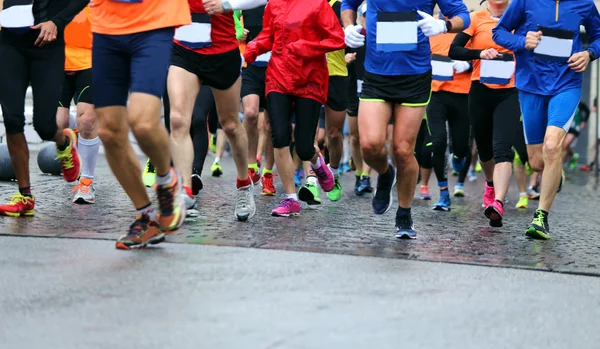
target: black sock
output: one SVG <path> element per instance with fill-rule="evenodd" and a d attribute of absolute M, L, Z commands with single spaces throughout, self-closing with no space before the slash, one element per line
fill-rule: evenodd
<path fill-rule="evenodd" d="M 57 143 L 57 149 L 61 151 L 63 151 L 69 146 L 70 142 L 70 138 L 67 136 L 65 136 L 65 141 L 63 145 L 61 146 L 60 147 Z"/>
<path fill-rule="evenodd" d="M 403 208 L 399 206 L 398 207 L 397 212 L 397 216 L 405 217 L 407 216 L 411 216 L 411 208 Z"/>
<path fill-rule="evenodd" d="M 31 192 L 31 188 L 29 187 L 25 187 L 21 188 L 20 186 L 19 191 L 19 193 L 24 196 L 30 197 L 32 196 Z"/>
<path fill-rule="evenodd" d="M 539 211 L 543 213 L 547 216 L 549 215 L 549 212 L 539 209 L 536 211 Z"/>
<path fill-rule="evenodd" d="M 486 182 L 489 187 L 493 187 L 494 184 L 493 181 L 487 181 L 486 179 Z"/>
<path fill-rule="evenodd" d="M 502 208 L 504 206 L 504 202 L 503 202 L 500 200 L 496 200 L 497 202 L 501 204 Z"/>

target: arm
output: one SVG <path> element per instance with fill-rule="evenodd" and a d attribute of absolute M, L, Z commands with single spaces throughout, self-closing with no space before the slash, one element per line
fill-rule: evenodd
<path fill-rule="evenodd" d="M 250 64 L 254 63 L 257 57 L 262 54 L 268 52 L 272 50 L 273 42 L 273 16 L 269 5 L 268 3 L 264 10 L 263 21 L 263 29 L 255 39 L 246 45 L 246 48 L 244 54 L 245 61 Z"/>
<path fill-rule="evenodd" d="M 232 10 L 248 10 L 256 8 L 266 4 L 268 0 L 228 0 Z"/>
<path fill-rule="evenodd" d="M 451 28 L 448 32 L 454 33 L 458 33 L 469 27 L 471 22 L 469 10 L 466 6 L 463 1 L 449 0 L 438 0 L 438 4 L 442 13 L 448 18 L 451 24 Z"/>
<path fill-rule="evenodd" d="M 236 35 L 236 37 L 238 41 L 243 37 L 244 33 L 244 28 L 241 23 L 240 18 L 242 14 L 242 10 L 236 10 L 233 15 L 234 19 Z"/>
<path fill-rule="evenodd" d="M 357 11 L 362 2 L 361 0 L 343 0 L 341 7 L 341 17 L 344 28 L 350 25 L 355 25 L 357 18 Z"/>
<path fill-rule="evenodd" d="M 589 46 L 587 49 L 594 55 L 594 59 L 598 59 L 600 54 L 600 15 L 596 7 L 593 3 L 591 6 L 593 8 L 588 12 L 588 16 L 583 23 L 590 42 Z"/>
<path fill-rule="evenodd" d="M 89 4 L 89 0 L 70 0 L 68 5 L 61 11 L 56 15 L 51 20 L 57 27 L 59 31 L 63 31 L 66 26 L 71 22 L 74 17 L 78 14 Z"/>
<path fill-rule="evenodd" d="M 493 40 L 499 45 L 516 53 L 521 52 L 525 50 L 525 44 L 526 40 L 525 36 L 516 35 L 511 32 L 516 29 L 522 24 L 525 19 L 525 11 L 526 9 L 525 0 L 513 0 L 510 4 L 498 23 L 492 31 L 493 35 Z"/>
<path fill-rule="evenodd" d="M 325 0 L 322 0 L 319 12 L 317 29 L 321 36 L 321 41 L 310 41 L 301 39 L 291 44 L 293 47 L 292 51 L 299 56 L 309 58 L 314 57 L 345 48 L 346 46 L 344 42 L 344 32 L 333 9 L 328 4 Z"/>
<path fill-rule="evenodd" d="M 465 47 L 470 40 L 472 36 L 464 32 L 462 32 L 457 34 L 452 43 L 449 50 L 448 55 L 451 59 L 465 61 L 469 61 L 479 59 L 482 51 L 469 49 Z"/>

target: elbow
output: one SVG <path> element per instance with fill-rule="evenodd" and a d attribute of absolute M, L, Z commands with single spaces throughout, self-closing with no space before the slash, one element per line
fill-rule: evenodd
<path fill-rule="evenodd" d="M 455 60 L 460 60 L 459 53 L 459 47 L 455 45 L 451 45 L 449 50 L 448 53 L 448 57 Z"/>

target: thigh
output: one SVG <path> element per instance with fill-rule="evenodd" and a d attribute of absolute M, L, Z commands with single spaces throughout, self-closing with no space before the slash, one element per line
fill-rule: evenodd
<path fill-rule="evenodd" d="M 542 144 L 544 139 L 548 121 L 548 105 L 546 97 L 522 91 L 519 91 L 519 97 L 520 105 L 523 118 L 523 125 L 525 136 L 526 144 Z"/>
<path fill-rule="evenodd" d="M 75 100 L 76 105 L 76 76 L 77 72 L 65 72 L 64 77 L 63 84 L 61 89 L 61 93 L 59 99 L 59 106 L 65 108 L 70 109 L 71 101 Z"/>
<path fill-rule="evenodd" d="M 494 111 L 494 144 L 500 144 L 509 149 L 513 148 L 513 147 L 521 149 L 519 156 L 523 153 L 524 145 L 519 140 L 518 133 L 521 133 L 522 128 L 521 121 L 521 114 L 518 96 L 518 92 L 515 90 L 509 93 L 499 102 Z"/>
<path fill-rule="evenodd" d="M 307 142 L 313 144 L 315 140 L 321 108 L 321 104 L 315 100 L 307 98 L 296 98 L 294 105 L 294 113 L 298 116 L 296 119 L 296 126 L 294 130 L 294 137 L 296 144 L 303 142 Z"/>
<path fill-rule="evenodd" d="M 491 92 L 486 87 L 478 84 L 473 83 L 470 92 L 468 99 L 468 111 L 470 124 L 480 157 L 481 160 L 485 162 L 491 159 L 493 155 L 492 149 L 494 128 L 493 119 L 493 111 L 494 105 L 490 104 L 493 102 L 489 99 L 487 94 Z"/>
<path fill-rule="evenodd" d="M 470 151 L 470 147 L 471 129 L 468 114 L 468 96 L 460 94 L 452 94 L 451 97 L 452 108 L 448 117 L 448 122 L 453 143 L 453 147 L 455 154 L 462 151 L 466 152 L 464 155 Z"/>
<path fill-rule="evenodd" d="M 196 75 L 176 66 L 170 66 L 167 81 L 168 98 L 171 112 L 170 118 L 172 122 L 173 113 L 176 113 L 180 116 L 182 116 L 191 122 L 191 118 L 200 88 L 200 82 Z"/>
<path fill-rule="evenodd" d="M 330 110 L 338 112 L 345 112 L 347 108 L 348 102 L 347 104 L 348 77 L 338 76 L 329 76 L 328 92 L 328 96 L 326 105 Z"/>
<path fill-rule="evenodd" d="M 100 108 L 114 106 L 127 106 L 130 82 L 130 71 L 131 59 L 129 54 L 123 46 L 127 46 L 127 36 L 114 36 L 99 34 L 94 34 L 92 54 L 92 83 L 94 87 L 93 96 L 94 103 L 96 108 Z"/>
<path fill-rule="evenodd" d="M 547 126 L 551 126 L 561 128 L 567 133 L 573 122 L 575 114 L 582 96 L 582 92 L 581 87 L 564 91 L 550 98 L 548 106 L 548 122 Z"/>
<path fill-rule="evenodd" d="M 196 131 L 201 129 L 203 130 L 207 128 L 207 120 L 211 110 L 214 104 L 214 98 L 213 93 L 211 88 L 207 86 L 201 86 L 200 91 L 198 94 L 193 110 L 193 116 L 192 120 L 193 124 L 193 129 Z"/>
<path fill-rule="evenodd" d="M 173 44 L 174 28 L 165 28 L 132 35 L 130 39 L 131 66 L 130 73 L 131 85 L 129 90 L 133 93 L 141 93 L 151 95 L 160 99 L 164 93 L 164 88 L 167 78 Z"/>
<path fill-rule="evenodd" d="M 239 76 L 237 80 L 232 86 L 225 90 L 220 90 L 213 87 L 212 91 L 215 99 L 219 122 L 224 129 L 227 127 L 226 124 L 232 122 L 238 124 L 240 123 L 239 112 L 240 93 L 241 83 L 241 79 Z"/>
<path fill-rule="evenodd" d="M 267 108 L 269 111 L 268 116 L 271 127 L 273 142 L 273 146 L 276 148 L 282 148 L 289 145 L 291 140 L 292 132 L 293 97 L 274 92 L 272 92 L 267 95 Z"/>
<path fill-rule="evenodd" d="M 212 87 L 216 90 L 228 90 L 241 78 L 241 68 L 242 62 L 240 52 L 238 48 L 231 51 L 214 55 L 201 55 L 188 50 L 187 54 L 191 54 L 195 56 L 193 68 L 195 73 L 200 77 L 204 84 Z M 238 89 L 240 91 L 241 83 Z"/>
<path fill-rule="evenodd" d="M 387 136 L 387 127 L 392 117 L 393 110 L 392 103 L 381 101 L 361 100 L 360 103 L 358 117 L 358 126 L 361 145 L 366 146 L 384 147 Z"/>
<path fill-rule="evenodd" d="M 29 71 L 29 59 L 24 50 L 11 43 L 0 41 L 0 55 L 2 62 L 0 65 L 0 103 L 5 123 L 7 118 L 12 117 L 18 118 L 24 121 L 24 115 L 26 92 L 30 82 Z"/>
<path fill-rule="evenodd" d="M 75 83 L 74 100 L 76 104 L 82 103 L 89 104 L 93 104 L 92 70 L 90 69 L 77 72 L 75 76 Z"/>
<path fill-rule="evenodd" d="M 34 115 L 34 124 L 38 118 L 43 118 L 46 122 L 55 124 L 57 101 L 59 100 L 64 78 L 64 68 L 65 56 L 64 45 L 57 44 L 40 49 L 32 49 L 30 71 L 31 85 L 33 93 Z"/>
<path fill-rule="evenodd" d="M 399 105 L 396 105 L 394 109 L 394 126 L 393 143 L 396 150 L 409 149 L 411 153 L 414 151 L 417 137 L 423 120 L 426 109 L 426 106 L 415 107 L 411 107 Z"/>
<path fill-rule="evenodd" d="M 447 137 L 446 122 L 450 109 L 445 97 L 446 97 L 444 92 L 434 92 L 432 95 L 431 100 L 427 108 L 426 118 L 430 133 L 431 141 L 437 143 L 443 143 L 445 148 L 445 144 L 447 141 Z"/>

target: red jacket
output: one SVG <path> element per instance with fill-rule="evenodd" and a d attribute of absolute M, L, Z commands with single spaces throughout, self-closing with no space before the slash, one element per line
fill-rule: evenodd
<path fill-rule="evenodd" d="M 320 104 L 325 104 L 327 99 L 329 77 L 325 53 L 345 48 L 344 37 L 344 32 L 334 11 L 326 0 L 269 0 L 265 9 L 263 20 L 263 29 L 256 39 L 247 44 L 244 57 L 248 63 L 253 63 L 259 55 L 271 51 L 271 56 L 266 73 L 266 94 L 274 92 L 317 100 Z"/>

